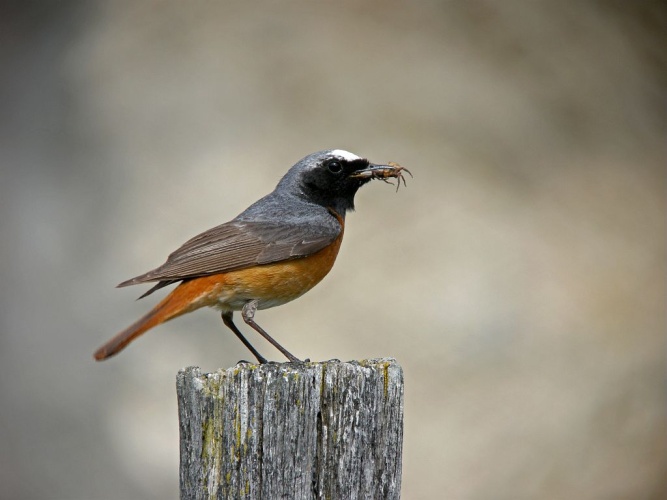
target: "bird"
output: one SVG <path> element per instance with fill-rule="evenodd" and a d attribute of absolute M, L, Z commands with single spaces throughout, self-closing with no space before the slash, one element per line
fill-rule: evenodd
<path fill-rule="evenodd" d="M 301 362 L 257 324 L 254 318 L 257 311 L 282 305 L 299 297 L 311 289 L 329 273 L 337 257 L 344 233 L 346 212 L 354 210 L 354 198 L 359 188 L 373 179 L 396 178 L 399 186 L 406 169 L 395 163 L 373 164 L 366 159 L 342 149 L 329 149 L 307 155 L 289 169 L 272 192 L 255 202 L 233 219 L 193 237 L 169 255 L 165 263 L 152 270 L 121 283 L 117 287 L 149 283 L 156 283 L 140 299 L 168 285 L 179 283 L 171 292 L 144 316 L 100 347 L 94 354 L 95 361 L 105 360 L 119 353 L 131 342 L 151 328 L 182 315 L 206 306 L 220 309 L 223 323 L 241 340 L 261 365 L 268 362 L 238 329 L 233 320 L 233 312 L 240 311 L 243 320 L 276 348 L 291 362 Z"/>

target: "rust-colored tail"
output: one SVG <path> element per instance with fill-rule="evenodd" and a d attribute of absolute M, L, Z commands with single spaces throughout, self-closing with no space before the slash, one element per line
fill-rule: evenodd
<path fill-rule="evenodd" d="M 148 330 L 162 323 L 186 313 L 207 305 L 206 294 L 214 283 L 213 276 L 183 282 L 149 312 L 139 320 L 107 342 L 94 353 L 94 358 L 99 362 L 117 354 L 136 338 Z"/>

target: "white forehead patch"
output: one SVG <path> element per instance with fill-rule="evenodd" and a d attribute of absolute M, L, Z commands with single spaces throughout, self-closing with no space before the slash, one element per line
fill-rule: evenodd
<path fill-rule="evenodd" d="M 343 159 L 347 161 L 353 161 L 361 159 L 360 157 L 354 154 L 344 150 L 337 149 L 331 151 L 331 154 Z"/>

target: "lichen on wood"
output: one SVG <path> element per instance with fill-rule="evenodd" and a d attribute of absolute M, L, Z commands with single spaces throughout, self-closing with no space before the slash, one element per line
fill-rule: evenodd
<path fill-rule="evenodd" d="M 254 365 L 243 363 L 229 369 L 203 375 L 199 368 L 191 367 L 180 371 L 177 378 L 181 440 L 181 499 L 238 498 L 266 499 L 281 498 L 299 499 L 322 498 L 369 498 L 396 499 L 400 497 L 403 420 L 403 376 L 401 367 L 391 358 L 345 363 L 338 361 Z"/>

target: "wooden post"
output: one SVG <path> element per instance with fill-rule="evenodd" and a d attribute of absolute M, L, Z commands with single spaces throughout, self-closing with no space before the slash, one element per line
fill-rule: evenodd
<path fill-rule="evenodd" d="M 203 375 L 196 366 L 181 370 L 177 377 L 180 429 L 180 486 L 182 499 L 313 499 L 396 499 L 400 498 L 403 424 L 403 376 L 401 367 L 391 358 L 345 363 L 338 361 L 254 365 L 243 363 L 229 369 Z"/>

